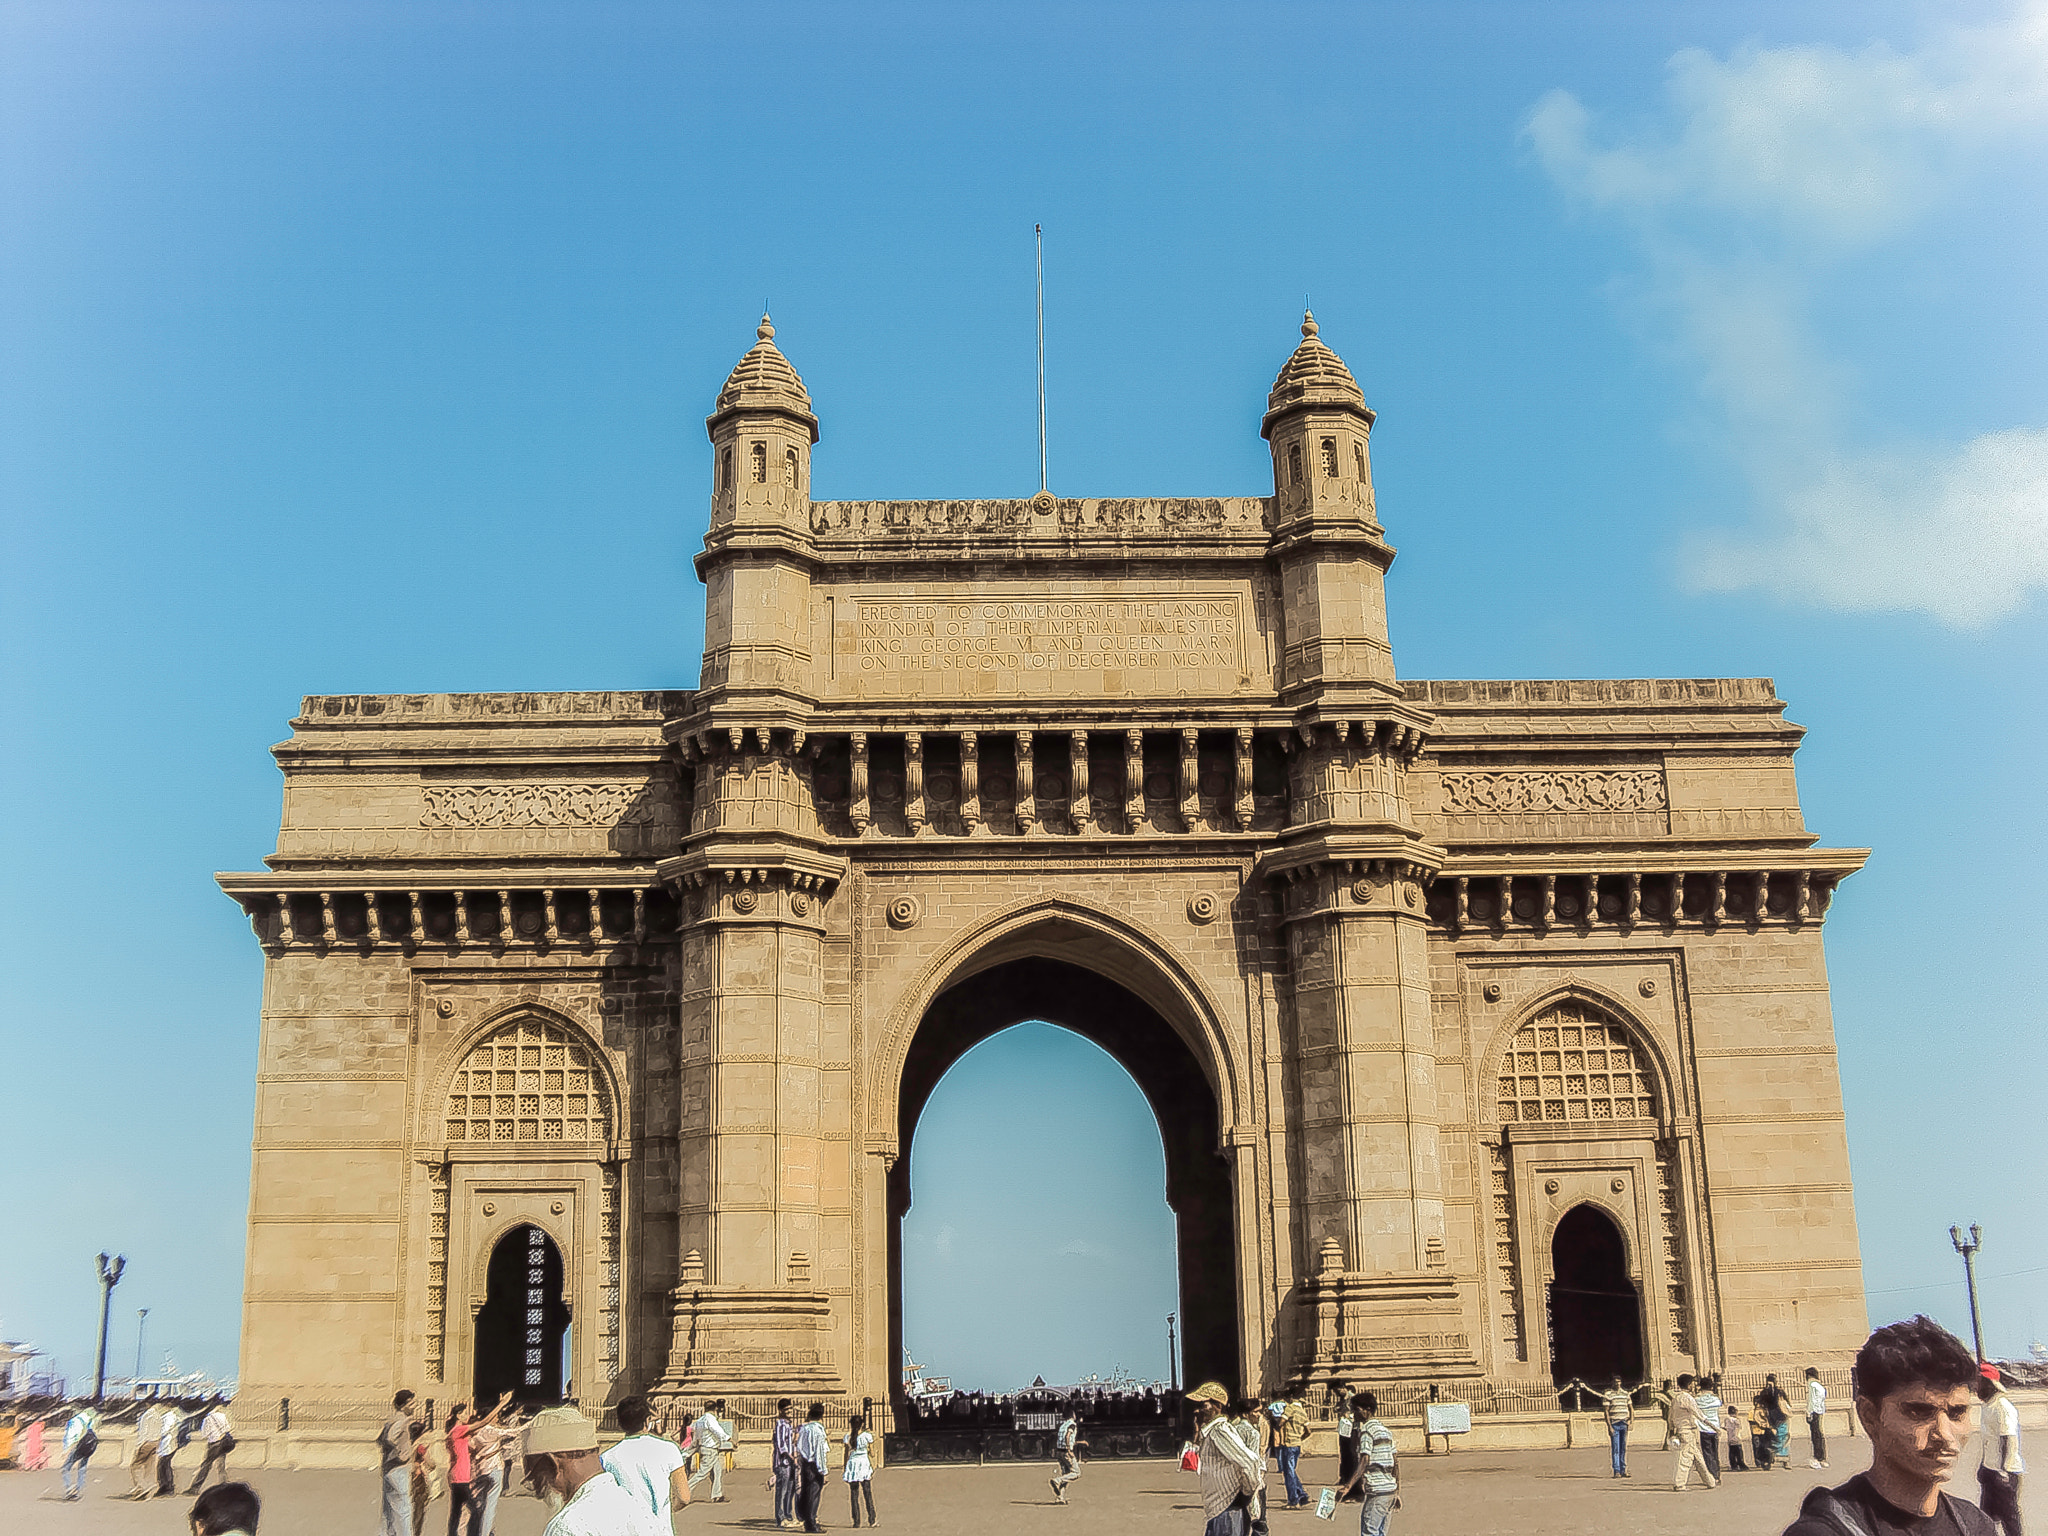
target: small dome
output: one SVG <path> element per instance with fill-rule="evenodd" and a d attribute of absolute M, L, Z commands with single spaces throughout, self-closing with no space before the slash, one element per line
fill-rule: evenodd
<path fill-rule="evenodd" d="M 1295 408 L 1322 406 L 1347 407 L 1364 415 L 1369 425 L 1376 415 L 1366 404 L 1362 390 L 1344 363 L 1318 336 L 1319 328 L 1311 312 L 1305 312 L 1301 328 L 1302 341 L 1281 369 L 1269 393 L 1269 407 L 1262 425 L 1262 435 L 1269 436 L 1276 417 Z"/>
<path fill-rule="evenodd" d="M 711 422 L 737 410 L 774 410 L 796 416 L 810 426 L 813 442 L 817 437 L 816 422 L 804 383 L 774 342 L 775 328 L 765 312 L 757 329 L 757 342 L 738 362 L 720 390 Z"/>

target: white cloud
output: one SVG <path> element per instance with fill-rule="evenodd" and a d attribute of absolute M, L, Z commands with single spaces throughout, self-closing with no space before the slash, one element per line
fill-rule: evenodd
<path fill-rule="evenodd" d="M 2048 433 L 2023 426 L 1994 431 L 1963 443 L 1898 449 L 1890 421 L 1859 434 L 1850 413 L 1852 372 L 1817 344 L 1807 319 L 1809 293 L 1841 258 L 1902 235 L 1996 144 L 2048 128 L 2048 0 L 2036 0 L 2000 26 L 1952 31 L 1910 54 L 1879 45 L 1852 52 L 1821 48 L 1745 49 L 1724 60 L 1690 49 L 1670 61 L 1663 116 L 1629 131 L 1605 130 L 1572 94 L 1553 90 L 1530 112 L 1525 134 L 1545 172 L 1575 200 L 1627 223 L 1646 259 L 1645 307 L 1684 354 L 1757 493 L 1753 527 L 1701 536 L 1690 551 L 1689 574 L 1706 590 L 1756 588 L 1841 609 L 1924 611 L 1952 625 L 1981 625 L 2009 612 L 2048 584 Z M 1859 437 L 1889 444 L 1881 453 L 1859 448 Z"/>

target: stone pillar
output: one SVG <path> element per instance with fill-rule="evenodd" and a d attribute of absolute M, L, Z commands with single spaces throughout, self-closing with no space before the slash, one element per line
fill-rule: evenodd
<path fill-rule="evenodd" d="M 1019 834 L 1028 836 L 1032 833 L 1036 821 L 1035 796 L 1035 766 L 1033 756 L 1032 731 L 1020 730 L 1015 735 L 1016 779 L 1014 799 L 1016 820 Z"/>
<path fill-rule="evenodd" d="M 972 837 L 983 831 L 980 800 L 978 745 L 977 732 L 967 731 L 962 733 L 960 740 L 961 764 L 960 814 L 965 834 Z"/>
<path fill-rule="evenodd" d="M 1075 834 L 1083 834 L 1093 829 L 1093 820 L 1089 781 L 1088 734 L 1085 730 L 1077 730 L 1071 733 L 1070 743 L 1071 759 L 1069 809 L 1070 821 Z"/>
<path fill-rule="evenodd" d="M 1134 729 L 1125 732 L 1125 757 L 1124 780 L 1126 831 L 1135 834 L 1145 830 L 1144 791 L 1143 731 Z"/>

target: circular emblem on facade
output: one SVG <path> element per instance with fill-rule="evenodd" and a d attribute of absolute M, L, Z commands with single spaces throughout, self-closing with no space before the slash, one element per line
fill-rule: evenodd
<path fill-rule="evenodd" d="M 798 917 L 804 917 L 809 911 L 809 898 L 804 894 L 800 892 L 792 895 L 790 899 L 790 905 L 792 914 Z"/>
<path fill-rule="evenodd" d="M 1574 918 L 1580 913 L 1580 903 L 1576 897 L 1565 895 L 1557 897 L 1556 904 L 1556 909 L 1560 916 L 1567 918 Z"/>
<path fill-rule="evenodd" d="M 495 1216 L 497 1209 L 495 1202 L 489 1201 L 485 1201 L 482 1207 L 483 1214 L 487 1216 Z"/>
<path fill-rule="evenodd" d="M 757 909 L 758 898 L 754 890 L 742 889 L 735 894 L 732 901 L 734 910 L 743 915 L 751 913 Z"/>
<path fill-rule="evenodd" d="M 1034 513 L 1041 516 L 1050 515 L 1056 507 L 1056 500 L 1049 491 L 1042 490 L 1030 499 L 1029 505 Z"/>
<path fill-rule="evenodd" d="M 564 1213 L 565 1207 L 564 1202 L 560 1200 L 556 1200 L 551 1203 L 550 1208 L 551 1213 L 558 1216 Z"/>
<path fill-rule="evenodd" d="M 1554 1196 L 1559 1193 L 1560 1187 L 1560 1182 L 1554 1178 L 1546 1181 L 1545 1186 L 1545 1190 L 1547 1194 Z"/>
<path fill-rule="evenodd" d="M 1189 898 L 1187 904 L 1188 919 L 1197 924 L 1204 925 L 1214 921 L 1218 911 L 1218 904 L 1214 896 L 1208 893 L 1197 893 Z"/>
<path fill-rule="evenodd" d="M 529 936 L 537 934 L 542 926 L 542 917 L 539 912 L 530 910 L 520 914 L 516 925 L 519 932 Z"/>
<path fill-rule="evenodd" d="M 443 998 L 436 1005 L 436 1010 L 440 1017 L 446 1018 L 452 1017 L 455 1012 L 455 1005 L 452 1000 Z"/>
<path fill-rule="evenodd" d="M 1361 904 L 1370 903 L 1373 887 L 1369 879 L 1359 878 L 1352 883 L 1350 890 L 1353 899 Z"/>
<path fill-rule="evenodd" d="M 1483 986 L 1483 995 L 1486 1001 L 1490 1003 L 1498 1002 L 1502 995 L 1501 985 L 1497 982 L 1489 982 Z"/>
<path fill-rule="evenodd" d="M 1403 886 L 1404 902 L 1411 908 L 1417 907 L 1419 898 L 1419 889 L 1413 882 Z"/>
<path fill-rule="evenodd" d="M 1645 979 L 1638 983 L 1639 994 L 1646 998 L 1653 997 L 1658 990 L 1656 981 L 1652 979 Z"/>
<path fill-rule="evenodd" d="M 1624 1193 L 1625 1187 L 1625 1181 L 1621 1178 L 1617 1177 L 1611 1180 L 1610 1188 L 1612 1193 L 1619 1194 Z"/>
<path fill-rule="evenodd" d="M 891 926 L 901 929 L 906 929 L 916 924 L 922 916 L 922 903 L 916 896 L 898 896 L 890 902 L 886 910 L 887 919 Z"/>

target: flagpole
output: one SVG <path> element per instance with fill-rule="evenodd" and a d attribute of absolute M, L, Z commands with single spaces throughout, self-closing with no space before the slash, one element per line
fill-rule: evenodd
<path fill-rule="evenodd" d="M 1048 493 L 1045 391 L 1045 367 L 1042 224 L 1034 225 L 1036 244 L 1037 343 L 1038 368 L 1037 377 L 1038 402 L 1038 421 L 1041 494 Z"/>

